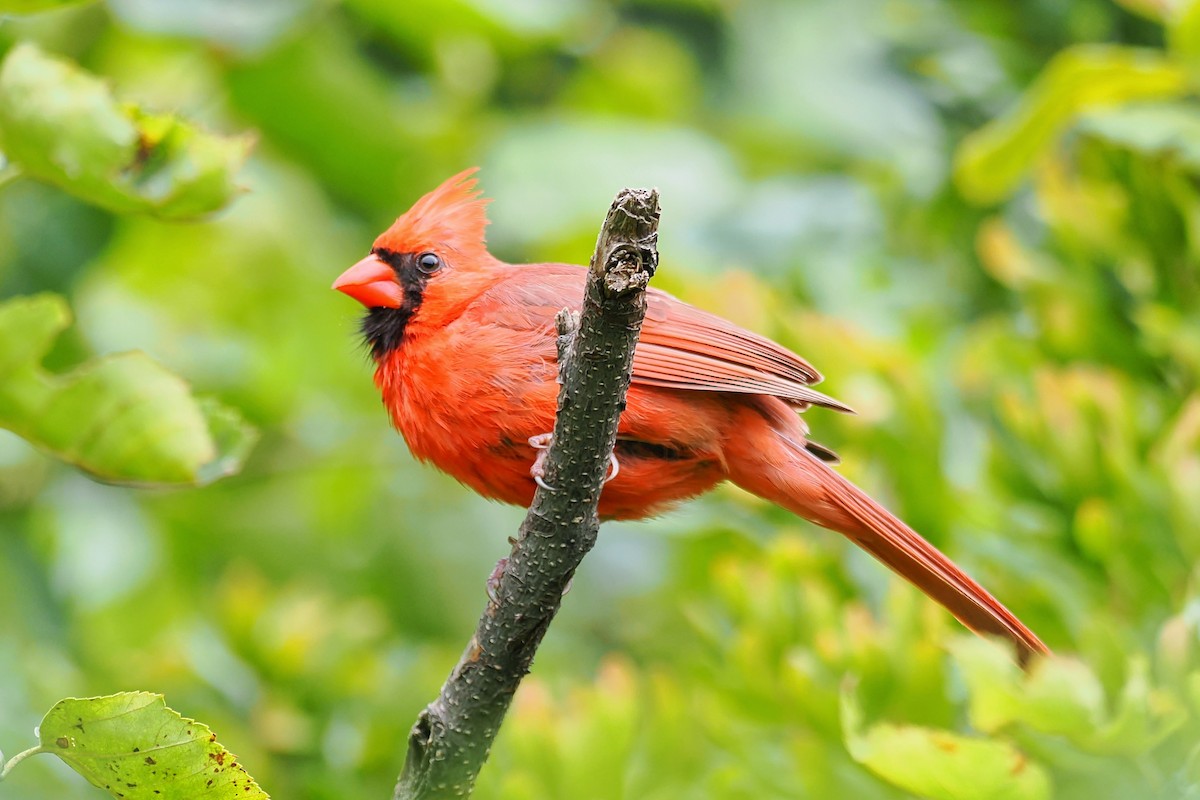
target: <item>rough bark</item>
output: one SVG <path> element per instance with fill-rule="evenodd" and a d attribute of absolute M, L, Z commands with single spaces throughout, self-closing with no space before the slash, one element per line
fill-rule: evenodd
<path fill-rule="evenodd" d="M 490 578 L 489 600 L 475 632 L 437 699 L 423 710 L 410 733 L 406 761 L 394 793 L 396 800 L 468 797 L 522 677 L 529 672 L 536 650 L 561 604 L 563 594 L 583 558 L 595 543 L 599 525 L 597 505 L 616 437 L 617 423 L 631 379 L 633 353 L 646 309 L 645 289 L 657 266 L 658 191 L 625 189 L 614 199 L 598 238 L 578 316 L 566 309 L 558 315 L 560 392 L 553 441 L 546 455 L 544 481 L 553 491 L 539 488 L 507 558 Z"/>

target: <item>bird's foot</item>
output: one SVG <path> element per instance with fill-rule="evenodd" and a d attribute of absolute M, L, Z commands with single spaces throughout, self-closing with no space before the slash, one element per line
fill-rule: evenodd
<path fill-rule="evenodd" d="M 497 562 L 486 582 L 486 590 L 489 600 L 492 605 L 499 605 L 499 597 L 498 593 L 500 582 L 504 574 L 508 564 L 508 558 L 501 558 Z"/>
<path fill-rule="evenodd" d="M 537 485 L 548 491 L 553 492 L 557 490 L 544 482 L 546 454 L 553 438 L 553 433 L 545 433 L 528 438 L 528 444 L 538 452 L 533 465 L 529 470 Z M 618 476 L 620 472 L 620 463 L 614 452 L 609 455 L 609 468 L 603 483 L 607 484 Z"/>
<path fill-rule="evenodd" d="M 530 469 L 530 474 L 538 486 L 547 491 L 552 493 L 557 490 L 545 482 L 544 478 L 545 472 L 545 461 L 547 452 L 553 437 L 553 433 L 544 433 L 529 438 L 527 443 L 537 451 L 537 455 L 533 464 Z"/>

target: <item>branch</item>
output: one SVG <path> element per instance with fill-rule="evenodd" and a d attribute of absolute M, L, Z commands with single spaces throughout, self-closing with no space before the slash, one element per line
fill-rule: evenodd
<path fill-rule="evenodd" d="M 528 673 L 536 651 L 579 564 L 595 542 L 599 525 L 597 504 L 616 438 L 617 425 L 631 379 L 633 354 L 646 308 L 645 289 L 657 266 L 658 191 L 625 189 L 618 193 L 602 226 L 587 278 L 581 315 L 565 310 L 558 315 L 560 392 L 553 439 L 545 463 L 544 481 L 555 490 L 538 489 L 508 558 L 500 562 L 489 583 L 489 602 L 468 645 L 437 698 L 421 712 L 410 734 L 406 761 L 394 793 L 395 800 L 468 797 L 522 677 Z"/>

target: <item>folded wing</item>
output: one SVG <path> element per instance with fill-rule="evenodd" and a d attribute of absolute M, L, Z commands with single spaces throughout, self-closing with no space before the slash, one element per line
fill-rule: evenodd
<path fill-rule="evenodd" d="M 823 377 L 810 363 L 777 343 L 685 303 L 664 292 L 652 288 L 648 292 L 648 310 L 634 358 L 633 375 L 634 383 L 675 389 L 767 395 L 777 397 L 800 410 L 815 405 L 850 413 L 850 407 L 810 387 Z M 504 318 L 491 321 L 495 324 L 518 327 L 553 325 L 553 317 L 561 307 L 579 307 L 586 270 L 570 265 L 545 264 L 514 269 L 514 279 L 500 282 L 487 292 L 500 302 L 486 306 L 504 309 Z M 520 279 L 516 270 L 532 269 L 539 273 L 536 283 Z"/>
<path fill-rule="evenodd" d="M 852 410 L 844 404 L 810 387 L 822 379 L 821 374 L 808 362 L 775 342 L 741 328 L 719 317 L 684 303 L 663 292 L 652 290 L 648 293 L 649 307 L 634 360 L 634 381 L 669 388 L 771 395 L 800 408 L 817 405 L 845 412 Z"/>

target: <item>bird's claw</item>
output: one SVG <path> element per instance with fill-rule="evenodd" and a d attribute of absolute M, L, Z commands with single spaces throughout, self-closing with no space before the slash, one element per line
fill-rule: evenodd
<path fill-rule="evenodd" d="M 551 433 L 545 433 L 528 438 L 528 444 L 538 452 L 533 464 L 530 469 L 530 474 L 538 486 L 549 492 L 558 491 L 544 481 L 545 470 L 544 465 L 547 452 L 553 437 Z M 620 463 L 615 454 L 610 452 L 609 459 L 609 468 L 603 481 L 604 485 L 616 478 L 620 472 Z"/>
<path fill-rule="evenodd" d="M 528 438 L 528 444 L 538 452 L 533 464 L 530 469 L 530 474 L 538 486 L 551 494 L 557 490 L 544 481 L 545 468 L 544 464 L 548 450 L 553 437 L 552 433 L 545 433 Z"/>
<path fill-rule="evenodd" d="M 614 453 L 610 453 L 609 459 L 610 463 L 610 469 L 603 482 L 605 484 L 616 478 L 620 472 L 620 463 Z"/>

